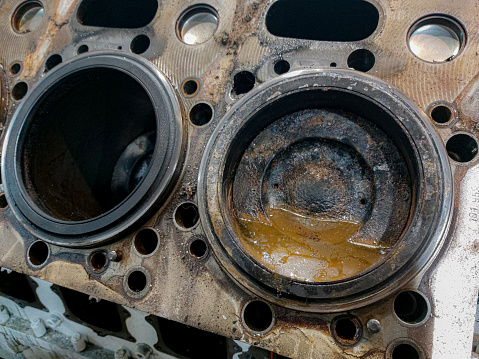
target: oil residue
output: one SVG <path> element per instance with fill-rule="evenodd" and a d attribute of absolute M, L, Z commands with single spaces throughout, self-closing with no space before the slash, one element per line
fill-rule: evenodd
<path fill-rule="evenodd" d="M 262 218 L 250 218 L 244 214 L 236 213 L 238 231 L 240 239 L 246 250 L 255 260 L 277 273 L 294 279 L 311 282 L 317 282 L 337 280 L 353 276 L 363 271 L 379 261 L 384 256 L 378 247 L 367 247 L 355 244 L 350 241 L 351 237 L 359 231 L 364 223 L 351 219 L 344 219 L 330 218 L 326 216 L 306 216 L 287 209 L 270 207 L 265 209 L 266 216 Z"/>

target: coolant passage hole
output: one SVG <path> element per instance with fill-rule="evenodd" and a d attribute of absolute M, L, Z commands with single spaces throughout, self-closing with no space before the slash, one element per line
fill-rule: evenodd
<path fill-rule="evenodd" d="M 447 142 L 446 147 L 449 157 L 455 161 L 463 163 L 471 161 L 477 156 L 478 150 L 478 144 L 476 140 L 471 136 L 467 134 L 461 133 L 452 136 Z"/>
<path fill-rule="evenodd" d="M 62 63 L 63 59 L 62 59 L 61 55 L 57 54 L 53 54 L 46 60 L 45 65 L 45 72 L 47 72 L 49 71 L 58 65 Z"/>
<path fill-rule="evenodd" d="M 7 203 L 6 197 L 4 193 L 0 193 L 0 209 L 5 209 L 8 205 L 8 201 Z"/>
<path fill-rule="evenodd" d="M 106 68 L 95 68 L 80 71 L 62 79 L 37 102 L 37 107 L 31 114 L 30 125 L 26 133 L 22 151 L 23 177 L 23 185 L 33 203 L 49 216 L 68 222 L 88 220 L 101 215 L 113 209 L 133 193 L 147 174 L 155 142 L 156 119 L 154 107 L 148 94 L 140 83 L 122 71 Z"/>
<path fill-rule="evenodd" d="M 246 93 L 252 90 L 255 84 L 255 77 L 251 72 L 247 71 L 242 71 L 235 74 L 234 78 L 233 89 L 236 95 L 238 95 Z"/>
<path fill-rule="evenodd" d="M 395 347 L 392 353 L 392 359 L 419 359 L 420 357 L 419 353 L 416 348 L 415 349 L 412 345 L 406 344 L 399 344 L 399 345 Z"/>
<path fill-rule="evenodd" d="M 211 106 L 212 105 L 206 104 L 208 103 L 201 102 L 192 107 L 192 108 L 189 115 L 190 120 L 194 125 L 199 126 L 203 126 L 209 123 L 213 117 L 213 110 Z"/>
<path fill-rule="evenodd" d="M 274 314 L 271 307 L 266 303 L 262 301 L 257 300 L 248 303 L 244 308 L 243 313 L 243 318 L 245 326 L 250 330 L 254 332 L 264 332 L 272 326 L 274 318 Z"/>

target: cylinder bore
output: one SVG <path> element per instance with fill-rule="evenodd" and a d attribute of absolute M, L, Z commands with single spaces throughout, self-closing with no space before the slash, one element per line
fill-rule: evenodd
<path fill-rule="evenodd" d="M 284 305 L 296 307 L 298 301 L 307 300 L 309 308 L 331 311 L 339 311 L 369 302 L 389 288 L 391 282 L 399 283 L 418 272 L 442 242 L 444 227 L 449 217 L 451 194 L 448 189 L 451 177 L 447 156 L 430 123 L 414 105 L 381 81 L 355 72 L 331 69 L 319 72 L 300 71 L 284 79 L 279 77 L 244 97 L 223 119 L 203 158 L 199 197 L 200 215 L 213 251 L 231 275 L 259 295 Z M 426 158 L 429 166 L 422 165 Z M 281 298 L 274 296 L 281 291 Z"/>
<path fill-rule="evenodd" d="M 41 228 L 39 237 L 68 245 L 90 245 L 117 234 L 119 230 L 127 227 L 129 221 L 135 220 L 149 211 L 157 200 L 165 196 L 165 189 L 171 185 L 171 179 L 177 175 L 183 138 L 181 121 L 177 102 L 171 87 L 157 70 L 134 58 L 120 58 L 116 55 L 100 54 L 72 61 L 68 67 L 62 66 L 50 74 L 24 102 L 15 115 L 9 140 L 17 144 L 7 151 L 6 173 L 13 173 L 9 170 L 14 168 L 17 176 L 7 176 L 7 193 L 18 205 L 20 213 L 16 213 Z M 87 233 L 95 238 L 76 239 L 76 235 L 85 237 Z"/>

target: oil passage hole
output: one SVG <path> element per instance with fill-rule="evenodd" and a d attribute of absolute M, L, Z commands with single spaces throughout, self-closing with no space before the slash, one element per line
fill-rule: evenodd
<path fill-rule="evenodd" d="M 40 241 L 38 241 L 33 243 L 30 247 L 28 251 L 28 257 L 31 263 L 36 266 L 39 266 L 45 263 L 49 255 L 49 249 L 48 245 L 44 242 Z"/>
<path fill-rule="evenodd" d="M 38 28 L 42 21 L 44 14 L 44 9 L 42 3 L 38 1 L 28 1 L 21 4 L 15 11 L 12 17 L 12 26 L 15 31 L 19 33 L 27 33 L 33 31 Z"/>
<path fill-rule="evenodd" d="M 446 147 L 449 157 L 455 161 L 459 162 L 464 163 L 468 162 L 472 160 L 476 157 L 478 150 L 478 145 L 476 140 L 472 136 L 465 134 L 456 134 L 451 137 L 447 142 Z"/>
<path fill-rule="evenodd" d="M 290 70 L 290 65 L 288 61 L 284 60 L 278 60 L 274 65 L 274 72 L 279 75 L 286 73 Z"/>
<path fill-rule="evenodd" d="M 142 54 L 147 51 L 150 45 L 150 41 L 149 37 L 143 34 L 135 37 L 132 41 L 130 45 L 130 49 L 132 53 L 138 54 Z"/>
<path fill-rule="evenodd" d="M 395 347 L 392 353 L 392 359 L 420 359 L 420 356 L 418 350 L 411 345 L 409 344 L 399 344 L 399 345 Z"/>
<path fill-rule="evenodd" d="M 149 228 L 144 228 L 137 233 L 135 237 L 134 244 L 136 250 L 142 255 L 148 255 L 153 253 L 156 249 L 158 245 L 158 236 L 157 232 L 153 229 Z"/>
<path fill-rule="evenodd" d="M 196 239 L 191 242 L 190 247 L 190 253 L 194 256 L 199 259 L 203 258 L 206 254 L 208 249 L 207 245 L 205 241 L 201 239 Z"/>
<path fill-rule="evenodd" d="M 193 97 L 198 93 L 199 89 L 199 81 L 195 79 L 186 79 L 182 84 L 182 91 L 184 96 L 187 97 Z"/>
<path fill-rule="evenodd" d="M 77 50 L 77 54 L 79 55 L 85 53 L 89 51 L 89 47 L 88 46 L 84 44 L 84 45 L 79 46 Z"/>
<path fill-rule="evenodd" d="M 26 95 L 28 91 L 28 87 L 27 83 L 23 82 L 19 82 L 13 87 L 11 95 L 14 100 L 17 101 L 21 100 Z"/>
<path fill-rule="evenodd" d="M 199 126 L 203 126 L 209 123 L 211 120 L 213 116 L 213 110 L 211 106 L 209 104 L 205 103 L 199 103 L 192 107 L 190 111 L 190 117 L 189 115 L 190 120 L 194 125 Z"/>
<path fill-rule="evenodd" d="M 91 254 L 90 259 L 90 264 L 93 269 L 93 270 L 98 271 L 104 270 L 108 263 L 108 261 L 107 256 L 105 252 L 95 252 Z"/>
<path fill-rule="evenodd" d="M 235 74 L 234 78 L 233 89 L 236 95 L 238 95 L 246 93 L 252 90 L 255 84 L 255 77 L 251 72 L 247 71 L 242 71 L 236 74 Z"/>
<path fill-rule="evenodd" d="M 437 106 L 432 109 L 431 113 L 431 117 L 436 123 L 443 124 L 449 122 L 452 118 L 452 112 L 450 108 L 446 106 L 442 105 Z"/>
<path fill-rule="evenodd" d="M 57 54 L 53 54 L 55 55 L 52 55 L 46 60 L 45 65 L 45 72 L 47 72 L 49 71 L 58 65 L 62 63 L 62 59 L 61 55 Z"/>
<path fill-rule="evenodd" d="M 201 44 L 212 38 L 218 27 L 218 14 L 215 9 L 207 5 L 200 4 L 202 5 L 195 5 L 187 9 L 179 18 L 177 24 L 177 33 L 180 40 L 189 45 L 196 45 Z"/>
<path fill-rule="evenodd" d="M 19 74 L 22 68 L 22 67 L 21 63 L 18 62 L 14 62 L 10 67 L 10 71 L 11 75 L 15 76 Z"/>
<path fill-rule="evenodd" d="M 83 25 L 107 28 L 140 28 L 149 24 L 153 19 L 156 14 L 158 7 L 158 0 L 83 0 L 78 8 L 77 17 L 78 21 Z"/>
<path fill-rule="evenodd" d="M 243 318 L 245 326 L 250 330 L 254 332 L 263 332 L 272 326 L 274 318 L 274 314 L 271 307 L 266 303 L 262 301 L 257 300 L 247 303 L 243 311 Z"/>
<path fill-rule="evenodd" d="M 7 203 L 6 197 L 4 193 L 1 193 L 0 196 L 0 209 L 5 209 L 8 205 L 8 201 Z"/>
<path fill-rule="evenodd" d="M 429 308 L 428 303 L 425 297 L 421 294 L 417 292 L 411 291 L 401 292 L 395 299 L 394 304 L 394 309 L 395 313 L 399 319 L 406 323 L 411 324 L 417 324 L 422 322 L 426 320 L 429 313 Z"/>
<path fill-rule="evenodd" d="M 146 288 L 147 282 L 147 278 L 145 274 L 141 271 L 137 270 L 130 273 L 128 277 L 127 284 L 129 289 L 134 292 L 138 293 L 142 291 Z"/>
<path fill-rule="evenodd" d="M 197 206 L 195 204 L 187 202 L 182 204 L 176 209 L 174 218 L 176 223 L 180 228 L 187 229 L 194 227 L 197 223 L 199 219 L 199 214 Z"/>
<path fill-rule="evenodd" d="M 364 49 L 358 49 L 350 54 L 347 60 L 348 67 L 361 72 L 367 72 L 372 69 L 375 63 L 375 57 L 373 53 L 368 50 Z"/>

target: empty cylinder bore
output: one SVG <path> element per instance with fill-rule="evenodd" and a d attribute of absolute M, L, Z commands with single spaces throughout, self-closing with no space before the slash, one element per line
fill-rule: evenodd
<path fill-rule="evenodd" d="M 302 72 L 285 79 L 278 78 L 244 98 L 224 117 L 214 140 L 210 143 L 203 162 L 198 204 L 203 223 L 209 223 L 207 230 L 212 249 L 234 277 L 261 296 L 265 296 L 265 288 L 282 295 L 281 304 L 287 296 L 292 299 L 287 305 L 306 297 L 311 305 L 326 310 L 352 307 L 362 300 L 367 292 L 368 302 L 386 283 L 403 278 L 422 266 L 440 243 L 450 208 L 451 195 L 446 184 L 451 182 L 450 170 L 445 153 L 429 123 L 405 98 L 391 93 L 391 89 L 380 81 L 346 71 L 330 70 L 320 72 Z M 337 303 L 330 305 L 332 295 Z M 267 299 L 278 301 L 273 295 Z"/>
<path fill-rule="evenodd" d="M 8 151 L 5 166 L 15 169 L 15 175 L 7 179 L 8 194 L 18 205 L 18 216 L 25 216 L 28 222 L 41 228 L 39 235 L 45 239 L 72 245 L 90 245 L 114 235 L 150 210 L 163 197 L 172 180 L 177 174 L 183 137 L 178 105 L 172 89 L 165 79 L 156 69 L 135 58 L 121 58 L 115 55 L 102 54 L 77 60 L 52 72 L 29 96 L 15 115 L 9 140 L 19 143 Z M 76 240 L 77 234 L 87 238 Z"/>

